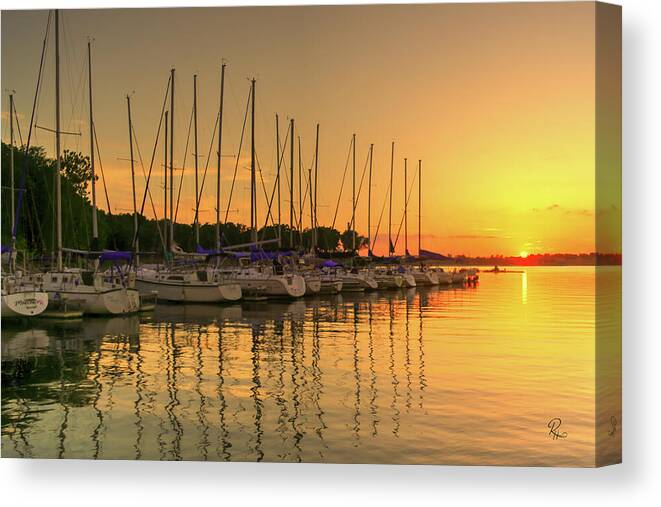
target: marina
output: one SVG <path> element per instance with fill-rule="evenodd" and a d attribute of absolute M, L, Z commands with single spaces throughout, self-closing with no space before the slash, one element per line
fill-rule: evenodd
<path fill-rule="evenodd" d="M 534 24 L 495 37 L 491 16 L 453 5 L 64 10 L 3 12 L 2 246 L 1 261 L 2 457 L 104 459 L 540 466 L 594 466 L 619 460 L 622 434 L 609 427 L 621 417 L 621 201 L 595 201 L 594 94 L 591 66 L 594 59 L 594 8 L 572 23 L 540 15 L 535 34 L 550 23 L 547 38 L 530 38 Z M 520 60 L 516 79 L 494 70 L 510 67 L 514 50 Z M 466 33 L 495 38 L 487 46 L 468 43 Z M 402 26 L 417 26 L 401 38 Z"/>

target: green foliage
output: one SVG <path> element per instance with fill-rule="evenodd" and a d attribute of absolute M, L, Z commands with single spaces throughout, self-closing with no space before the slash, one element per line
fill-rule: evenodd
<path fill-rule="evenodd" d="M 91 245 L 91 231 L 92 209 L 88 192 L 92 177 L 89 158 L 80 153 L 65 150 L 61 163 L 63 242 L 65 247 L 87 250 L 93 248 L 123 250 L 131 250 L 134 232 L 134 219 L 131 213 L 110 214 L 102 210 L 98 211 L 99 240 L 97 245 Z M 25 192 L 19 217 L 18 238 L 18 248 L 27 250 L 37 255 L 49 255 L 54 251 L 55 235 L 55 161 L 47 157 L 43 147 L 31 147 L 27 156 L 22 148 L 15 148 L 14 159 L 16 198 L 25 170 Z M 2 216 L 1 221 L 2 245 L 8 245 L 11 241 L 10 174 L 9 169 L 10 147 L 3 142 L 1 155 L 2 171 Z M 163 220 L 155 220 L 140 216 L 139 249 L 143 252 L 163 253 L 162 239 L 164 235 Z M 340 245 L 350 249 L 350 232 L 346 230 L 342 237 L 337 229 L 320 226 L 317 230 L 317 250 L 328 253 L 338 252 Z M 222 245 L 250 243 L 250 230 L 244 225 L 229 222 L 221 225 Z M 310 248 L 312 244 L 312 231 L 307 229 L 300 234 L 283 223 L 280 228 L 283 248 L 289 248 L 291 238 L 294 248 Z M 196 250 L 194 231 L 192 224 L 176 223 L 174 229 L 175 242 L 184 250 L 191 252 Z M 200 245 L 206 248 L 215 248 L 215 224 L 202 224 L 200 228 Z M 263 240 L 278 238 L 278 225 L 270 225 L 258 230 L 258 239 Z M 361 248 L 366 245 L 365 237 L 357 236 L 357 245 Z M 263 247 L 268 250 L 279 248 L 276 242 Z"/>
<path fill-rule="evenodd" d="M 353 239 L 355 235 L 355 250 L 357 251 L 368 246 L 368 241 L 366 237 L 361 236 L 357 233 L 350 230 L 346 230 L 340 235 L 340 240 L 342 244 L 343 250 L 348 252 L 353 250 Z"/>

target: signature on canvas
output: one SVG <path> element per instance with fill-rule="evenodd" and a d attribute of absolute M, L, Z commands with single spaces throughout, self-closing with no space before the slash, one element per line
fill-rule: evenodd
<path fill-rule="evenodd" d="M 567 438 L 567 434 L 565 431 L 561 431 L 560 428 L 562 424 L 562 419 L 557 417 L 550 420 L 547 425 L 549 429 L 549 434 L 554 440 Z"/>

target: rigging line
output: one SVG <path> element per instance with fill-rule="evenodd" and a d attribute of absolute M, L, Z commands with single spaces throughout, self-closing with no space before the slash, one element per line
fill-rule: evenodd
<path fill-rule="evenodd" d="M 231 208 L 231 202 L 236 179 L 243 141 L 244 137 L 248 114 L 248 110 L 250 103 L 251 94 L 252 88 L 248 93 L 248 97 L 247 99 L 240 139 L 236 160 L 232 182 L 229 195 L 227 209 L 225 215 L 224 224 L 227 223 L 228 215 Z"/>
<path fill-rule="evenodd" d="M 276 192 L 277 188 L 278 181 L 276 176 L 273 190 L 269 202 L 269 214 L 272 207 L 273 200 Z M 291 129 L 291 125 L 287 126 L 286 134 L 284 140 L 283 146 L 285 146 L 290 134 Z M 285 154 L 284 150 L 280 150 L 280 157 L 278 167 L 282 163 Z M 268 214 L 265 222 L 264 229 L 268 223 Z M 273 219 L 272 217 L 272 221 L 274 221 Z"/>
<path fill-rule="evenodd" d="M 216 118 L 208 152 L 207 159 L 202 179 L 198 196 L 196 196 L 196 203 L 197 201 L 195 216 L 195 222 L 199 222 L 199 209 L 201 198 L 203 191 L 211 157 L 211 152 L 213 148 L 215 141 L 215 137 L 219 122 L 219 113 Z"/>
<path fill-rule="evenodd" d="M 269 204 L 268 214 L 266 216 L 266 224 L 268 224 L 268 220 L 269 214 L 271 217 L 271 223 L 275 226 L 275 220 L 271 212 L 271 206 L 273 198 L 273 195 L 271 195 L 271 203 L 266 192 L 266 187 L 264 184 L 264 178 L 262 175 L 262 170 L 258 159 L 257 164 L 259 168 L 259 176 L 262 181 L 262 187 L 264 187 L 264 198 Z M 291 132 L 291 122 L 287 128 L 287 134 L 285 137 L 285 141 L 282 146 L 286 146 L 289 135 Z M 282 150 L 280 156 L 280 164 L 284 159 L 284 150 Z M 289 178 L 287 178 L 287 171 L 284 170 L 287 184 L 289 188 Z M 296 209 L 294 209 L 294 222 L 299 222 L 296 218 Z M 273 188 L 273 192 L 275 193 L 275 186 L 278 183 L 277 178 Z"/>
<path fill-rule="evenodd" d="M 405 203 L 407 208 L 417 178 L 417 174 L 414 173 L 414 175 L 408 195 Z M 395 240 L 394 245 L 392 246 L 396 246 L 400 234 L 404 219 L 404 215 L 402 215 L 402 219 L 401 219 Z"/>
<path fill-rule="evenodd" d="M 87 68 L 87 64 L 85 61 L 80 67 L 81 69 L 77 87 L 74 86 L 75 81 L 73 80 L 72 69 L 78 66 L 73 63 L 78 63 L 73 43 L 69 35 L 71 30 L 67 15 L 62 14 L 62 20 L 63 30 L 62 30 L 64 50 L 66 74 L 68 79 L 68 84 L 71 96 L 71 111 L 67 127 L 68 130 L 76 120 L 74 120 L 79 104 L 82 113 L 82 106 L 83 98 L 80 92 L 83 84 L 83 80 L 84 72 Z M 80 144 L 80 140 L 76 140 L 75 150 L 79 152 Z"/>
<path fill-rule="evenodd" d="M 100 169 L 105 196 L 109 215 L 112 215 L 112 213 L 110 205 L 109 196 L 106 183 L 104 171 L 101 159 L 99 144 L 97 137 L 96 128 L 95 124 L 93 124 L 92 127 L 95 143 L 94 142 L 97 154 L 98 162 Z"/>
<path fill-rule="evenodd" d="M 158 127 L 153 150 L 148 174 L 146 184 L 146 188 L 143 197 L 139 216 L 143 214 L 145 204 L 154 161 L 156 151 L 160 135 L 166 105 L 171 83 L 171 77 L 169 77 L 165 93 Z M 132 248 L 135 249 L 135 245 L 139 234 L 140 227 L 142 222 L 138 220 L 138 225 L 134 233 L 132 244 Z M 129 268 L 133 262 L 133 256 L 129 265 Z"/>
<path fill-rule="evenodd" d="M 187 157 L 190 141 L 190 136 L 192 128 L 193 116 L 193 108 L 191 108 L 191 112 L 189 122 L 185 147 L 184 156 L 182 161 L 181 172 L 177 194 L 177 201 L 175 209 L 174 217 L 171 217 L 172 223 L 172 228 L 176 222 L 177 219 L 179 206 L 183 185 L 183 181 L 186 164 Z M 173 142 L 172 138 L 169 142 Z"/>
<path fill-rule="evenodd" d="M 376 230 L 374 237 L 373 243 L 371 246 L 371 250 L 374 251 L 378 237 L 379 230 L 380 228 L 381 222 L 388 199 L 390 188 L 390 183 L 389 183 L 385 194 L 384 201 L 379 217 Z"/>
<path fill-rule="evenodd" d="M 264 180 L 260 162 L 256 152 L 255 157 L 257 167 L 260 177 L 264 194 L 265 202 L 268 202 L 269 199 Z M 272 224 L 275 225 L 273 217 L 271 214 L 271 210 L 270 205 L 267 212 L 267 223 L 269 215 L 271 218 Z"/>
<path fill-rule="evenodd" d="M 25 153 L 18 192 L 15 213 L 15 221 L 12 232 L 12 241 L 15 242 L 17 234 L 18 226 L 22 204 L 23 196 L 25 192 L 25 181 L 27 176 L 29 153 L 30 143 L 33 130 L 34 120 L 38 105 L 41 88 L 41 83 L 43 72 L 44 61 L 50 28 L 52 12 L 49 12 L 43 44 L 41 57 L 32 109 L 28 133 L 27 142 L 25 146 Z"/>
<path fill-rule="evenodd" d="M 351 150 L 353 143 L 353 138 L 352 136 L 349 146 L 347 154 L 347 158 L 341 183 L 340 193 L 339 193 L 333 220 L 332 223 L 331 229 L 334 229 L 338 212 L 344 184 L 348 167 L 349 162 L 351 155 Z"/>
<path fill-rule="evenodd" d="M 356 201 L 353 206 L 353 212 L 352 216 L 354 217 L 351 222 L 352 230 L 355 226 L 355 212 L 359 201 L 364 179 L 368 165 L 369 161 L 369 150 L 367 155 L 364 168 L 361 177 L 359 186 L 358 191 L 356 195 Z"/>
<path fill-rule="evenodd" d="M 22 134 L 19 121 L 18 114 L 16 110 L 15 103 L 15 97 L 14 99 L 14 116 L 16 123 L 20 144 L 21 142 L 21 148 L 23 145 L 23 141 Z"/>
<path fill-rule="evenodd" d="M 158 225 L 158 217 L 151 193 L 151 191 L 147 186 L 147 189 L 156 225 L 162 245 L 165 249 L 165 240 L 162 234 L 161 228 Z M 132 123 L 132 132 L 133 138 L 135 142 L 136 149 L 144 178 L 146 182 L 147 180 L 144 165 L 137 137 L 134 126 Z"/>

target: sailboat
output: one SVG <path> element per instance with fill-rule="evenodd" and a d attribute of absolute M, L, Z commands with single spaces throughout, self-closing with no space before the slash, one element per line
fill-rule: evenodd
<path fill-rule="evenodd" d="M 157 265 L 155 266 L 141 266 L 138 271 L 136 284 L 141 294 L 157 293 L 157 300 L 176 303 L 228 303 L 240 300 L 243 293 L 239 284 L 223 276 L 219 271 L 205 267 L 192 270 L 188 268 L 176 269 L 171 266 Z M 196 253 L 188 254 L 177 248 L 174 242 L 173 188 L 174 120 L 174 83 L 175 69 L 171 69 L 170 86 L 170 109 L 169 113 L 170 123 L 169 149 L 170 189 L 170 216 L 168 221 L 167 189 L 165 190 L 164 215 L 166 245 L 170 254 L 186 257 L 200 258 L 206 255 Z M 195 75 L 194 82 L 195 150 L 197 176 L 197 80 Z M 198 212 L 199 200 L 198 190 L 196 184 L 196 210 L 194 226 L 196 242 L 199 242 Z M 167 184 L 167 169 L 168 137 L 166 112 L 165 145 L 165 181 Z M 137 242 L 137 228 L 134 236 Z M 221 78 L 221 90 L 224 79 Z M 129 107 L 129 122 L 131 121 Z"/>
<path fill-rule="evenodd" d="M 10 186 L 11 196 L 10 200 L 11 210 L 12 246 L 7 248 L 2 247 L 2 256 L 7 256 L 8 263 L 7 270 L 2 269 L 1 294 L 1 318 L 32 317 L 42 314 L 48 306 L 48 295 L 43 291 L 41 278 L 36 275 L 24 276 L 23 270 L 16 270 L 16 253 L 15 249 L 17 229 L 17 220 L 14 205 L 14 197 L 15 193 L 14 182 L 14 131 L 13 127 L 14 109 L 13 94 L 9 94 L 10 136 Z"/>
<path fill-rule="evenodd" d="M 62 310 L 62 301 L 74 301 L 79 303 L 84 314 L 112 315 L 133 313 L 139 310 L 140 303 L 138 291 L 130 286 L 134 282 L 121 271 L 110 276 L 98 270 L 99 263 L 105 260 L 117 261 L 117 258 L 104 258 L 105 254 L 100 254 L 94 270 L 72 269 L 65 268 L 63 264 L 62 223 L 61 166 L 60 94 L 59 33 L 59 11 L 55 9 L 55 67 L 56 177 L 56 221 L 57 255 L 55 268 L 45 273 L 43 279 L 43 287 L 49 297 L 49 311 L 56 313 Z M 95 181 L 93 160 L 94 152 L 94 127 L 91 104 L 91 65 L 89 65 L 91 158 L 92 168 L 93 226 L 93 240 L 98 239 L 94 185 Z M 88 42 L 88 57 L 91 64 L 91 50 Z"/>
<path fill-rule="evenodd" d="M 251 242 L 248 246 L 253 251 L 236 254 L 240 265 L 235 269 L 228 269 L 220 270 L 221 274 L 240 285 L 242 291 L 252 298 L 296 298 L 304 296 L 306 292 L 306 283 L 289 256 L 275 255 L 268 255 L 258 250 L 257 225 L 256 163 L 255 138 L 255 91 L 256 81 L 252 78 L 250 91 L 251 117 Z"/>
<path fill-rule="evenodd" d="M 438 285 L 440 282 L 439 275 L 434 271 L 425 267 L 422 263 L 419 267 L 416 267 L 411 270 L 411 274 L 413 275 L 417 285 L 425 286 L 434 285 Z M 422 174 L 422 161 L 418 159 L 418 254 L 420 257 L 421 249 L 421 201 L 422 186 L 421 182 Z"/>

